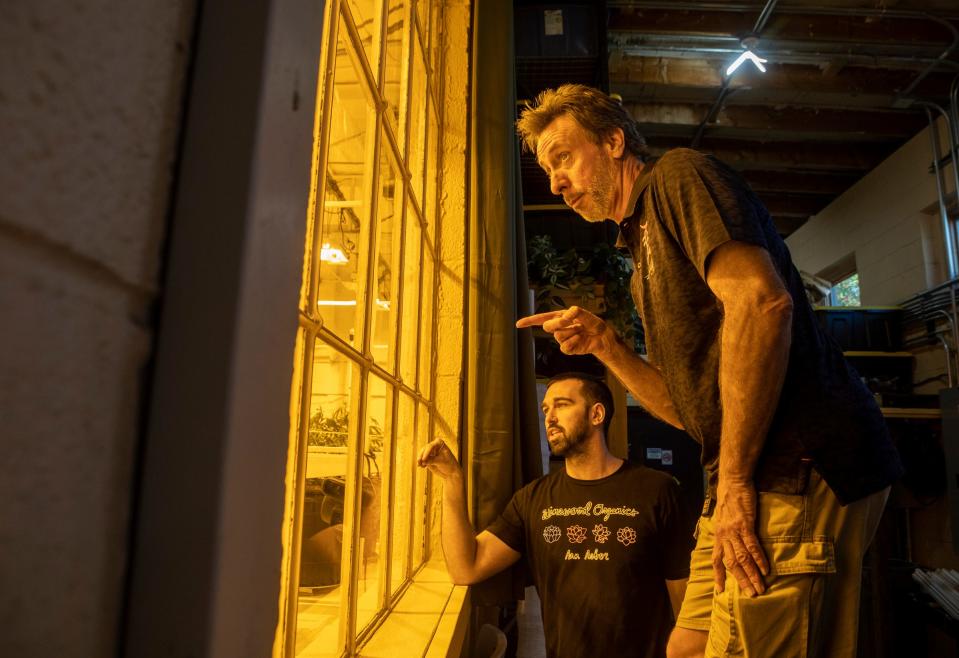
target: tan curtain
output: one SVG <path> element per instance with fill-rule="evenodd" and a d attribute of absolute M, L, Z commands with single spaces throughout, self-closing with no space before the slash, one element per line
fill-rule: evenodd
<path fill-rule="evenodd" d="M 468 306 L 466 409 L 464 434 L 466 454 L 472 455 L 471 488 L 473 521 L 479 531 L 493 522 L 517 488 L 542 474 L 531 335 L 513 328 L 516 318 L 529 312 L 517 143 L 514 130 L 515 98 L 511 2 L 482 0 L 474 3 L 474 33 L 472 64 L 470 208 L 468 236 L 469 301 Z M 513 570 L 474 588 L 473 599 L 477 605 L 497 605 L 521 597 L 523 578 Z"/>

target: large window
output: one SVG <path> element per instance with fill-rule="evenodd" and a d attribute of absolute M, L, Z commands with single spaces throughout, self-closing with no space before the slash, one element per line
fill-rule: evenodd
<path fill-rule="evenodd" d="M 438 58 L 441 3 L 437 0 L 339 0 L 327 17 L 314 161 L 314 172 L 301 303 L 293 402 L 297 420 L 295 471 L 291 476 L 290 590 L 286 598 L 286 656 L 338 656 L 355 652 L 428 556 L 427 474 L 415 466 L 415 455 L 434 432 L 434 312 L 437 301 L 438 173 L 440 122 Z"/>

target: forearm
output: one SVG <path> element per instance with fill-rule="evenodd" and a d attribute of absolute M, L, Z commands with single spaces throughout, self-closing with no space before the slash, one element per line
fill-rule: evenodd
<path fill-rule="evenodd" d="M 670 396 L 664 379 L 661 373 L 622 341 L 618 338 L 608 343 L 607 349 L 596 355 L 622 383 L 647 411 L 665 422 L 680 429 L 684 429 Z"/>
<path fill-rule="evenodd" d="M 777 407 L 787 369 L 791 338 L 792 305 L 788 297 L 778 297 L 755 306 L 743 304 L 726 308 L 721 339 L 721 354 L 719 375 L 722 418 L 719 463 L 719 485 L 751 483 L 758 458 Z"/>
<path fill-rule="evenodd" d="M 443 480 L 443 509 L 441 539 L 448 571 L 454 584 L 468 584 L 472 583 L 477 552 L 477 544 L 475 534 L 468 517 L 464 477 L 460 474 Z"/>

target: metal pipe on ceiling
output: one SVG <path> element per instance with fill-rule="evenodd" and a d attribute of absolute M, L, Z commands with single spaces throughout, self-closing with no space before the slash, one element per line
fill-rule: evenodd
<path fill-rule="evenodd" d="M 721 109 L 723 104 L 730 92 L 729 84 L 731 79 L 729 76 L 725 76 L 718 97 L 697 128 L 696 132 L 691 142 L 691 148 L 698 148 L 702 137 L 705 131 L 706 126 L 713 121 L 718 113 Z"/>
<path fill-rule="evenodd" d="M 730 76 L 726 75 L 724 77 L 720 92 L 712 106 L 699 125 L 691 143 L 691 148 L 697 148 L 705 131 L 706 127 L 715 117 L 721 109 L 724 101 L 730 93 Z M 765 26 L 778 0 L 767 0 L 755 24 L 750 38 L 758 40 L 761 31 Z"/>
<path fill-rule="evenodd" d="M 923 107 L 928 118 L 934 168 L 940 212 L 940 217 L 946 252 L 946 261 L 949 281 L 957 277 L 957 256 L 955 246 L 955 233 L 950 221 L 946 207 L 939 163 L 940 156 L 939 149 L 939 139 L 938 130 L 932 112 L 933 108 L 946 117 L 947 127 L 949 127 L 949 118 L 944 109 L 934 103 L 920 102 L 915 104 Z M 950 144 L 955 141 L 950 133 Z"/>
<path fill-rule="evenodd" d="M 952 34 L 953 40 L 946 48 L 898 97 L 903 98 L 908 96 L 916 86 L 940 64 L 949 63 L 947 59 L 959 44 L 959 31 L 949 21 L 926 12 L 915 10 L 900 10 L 880 8 L 850 8 L 798 6 L 778 8 L 779 13 L 786 15 L 812 15 L 915 19 L 935 22 L 944 27 Z M 701 2 L 667 2 L 651 0 L 609 0 L 606 7 L 616 7 L 725 12 L 748 12 L 756 9 L 756 5 Z M 764 25 L 771 13 L 770 5 L 775 5 L 776 0 L 768 0 L 761 13 L 760 20 Z"/>
<path fill-rule="evenodd" d="M 897 96 L 901 98 L 908 97 L 913 90 L 921 81 L 933 71 L 940 62 L 949 61 L 946 59 L 959 45 L 959 31 L 950 22 L 938 19 L 929 15 L 925 15 L 929 18 L 943 25 L 949 29 L 953 36 L 953 41 L 939 56 L 936 61 L 932 63 L 922 72 L 917 76 L 909 86 Z"/>
<path fill-rule="evenodd" d="M 607 0 L 607 8 L 653 9 L 712 12 L 732 12 L 741 13 L 755 11 L 760 5 L 752 4 L 717 2 L 690 2 L 679 0 Z M 785 6 L 777 8 L 777 13 L 785 15 L 827 15 L 896 18 L 930 19 L 938 21 L 944 20 L 918 10 L 874 8 L 848 8 L 824 6 Z"/>
<path fill-rule="evenodd" d="M 758 37 L 764 28 L 776 5 L 779 0 L 768 0 L 756 22 L 751 33 Z"/>

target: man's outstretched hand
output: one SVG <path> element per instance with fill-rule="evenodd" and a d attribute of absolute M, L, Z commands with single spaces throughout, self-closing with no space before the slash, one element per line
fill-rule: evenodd
<path fill-rule="evenodd" d="M 417 462 L 420 467 L 426 468 L 444 480 L 462 475 L 460 466 L 456 458 L 445 442 L 441 439 L 435 439 L 424 447 L 419 453 Z"/>
<path fill-rule="evenodd" d="M 540 326 L 557 340 L 563 353 L 573 355 L 592 354 L 600 358 L 610 352 L 617 339 L 615 332 L 601 319 L 592 313 L 577 306 L 573 306 L 568 309 L 536 314 L 522 318 L 515 323 L 517 328 Z"/>

